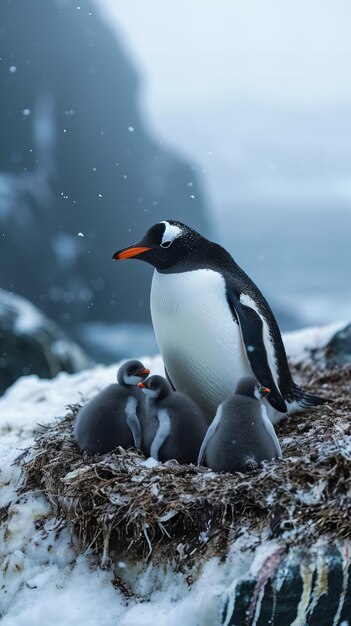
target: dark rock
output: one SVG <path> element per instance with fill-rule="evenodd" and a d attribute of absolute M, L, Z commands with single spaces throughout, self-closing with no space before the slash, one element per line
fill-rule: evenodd
<path fill-rule="evenodd" d="M 269 563 L 270 557 L 262 565 L 257 577 L 251 577 L 238 583 L 224 600 L 221 624 L 227 626 L 251 625 L 264 626 L 268 624 L 275 626 L 295 625 L 324 626 L 347 624 L 351 613 L 351 565 L 347 545 L 340 542 L 339 545 L 325 544 L 309 553 L 294 549 L 274 567 Z"/>
<path fill-rule="evenodd" d="M 348 324 L 346 327 L 336 333 L 329 342 L 325 348 L 325 353 L 326 367 L 329 368 L 336 366 L 342 367 L 351 363 L 351 324 Z"/>
<path fill-rule="evenodd" d="M 46 317 L 34 306 L 23 298 L 0 289 L 0 395 L 21 375 L 36 374 L 41 377 L 52 378 L 61 371 L 73 373 L 89 366 L 91 362 L 82 350 L 59 329 L 57 325 Z"/>
<path fill-rule="evenodd" d="M 136 240 L 157 220 L 175 218 L 208 233 L 203 200 L 196 170 L 151 136 L 139 109 L 139 77 L 115 35 L 100 16 L 96 5 L 87 0 L 79 7 L 76 2 L 52 0 L 2 0 L 0 10 L 0 77 L 1 87 L 0 110 L 0 285 L 9 291 L 13 290 L 28 298 L 49 316 L 68 324 L 97 321 L 149 321 L 150 269 L 143 263 L 118 265 L 111 259 L 115 250 Z"/>

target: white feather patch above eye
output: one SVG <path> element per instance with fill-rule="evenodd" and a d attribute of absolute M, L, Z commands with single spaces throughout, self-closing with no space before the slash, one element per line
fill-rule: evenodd
<path fill-rule="evenodd" d="M 182 231 L 182 230 L 179 226 L 173 225 L 166 221 L 162 221 L 161 223 L 165 224 L 165 230 L 162 237 L 161 243 L 161 247 L 169 247 L 174 240 L 176 238 L 181 235 Z"/>

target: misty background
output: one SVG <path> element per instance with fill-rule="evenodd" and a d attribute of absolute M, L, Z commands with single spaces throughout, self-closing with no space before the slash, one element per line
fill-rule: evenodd
<path fill-rule="evenodd" d="M 14 309 L 23 310 L 15 294 L 23 296 L 51 318 L 93 358 L 105 362 L 157 350 L 151 329 L 148 298 L 152 271 L 145 263 L 116 264 L 110 259 L 115 250 L 136 241 L 155 221 L 169 218 L 182 220 L 225 246 L 266 295 L 283 330 L 350 319 L 351 145 L 351 84 L 348 78 L 351 54 L 350 26 L 351 6 L 342 0 L 336 5 L 323 0 L 303 2 L 209 0 L 166 2 L 159 0 L 116 2 L 112 0 L 1 0 L 0 11 L 0 288 L 13 295 Z M 0 369 L 8 366 L 8 353 L 2 348 L 14 317 L 6 294 L 6 306 L 0 302 Z M 21 367 L 24 374 L 34 372 L 30 358 Z"/>
<path fill-rule="evenodd" d="M 135 0 L 127 5 L 101 0 L 105 15 L 119 30 L 134 62 L 143 72 L 141 99 L 148 123 L 167 144 L 176 147 L 200 168 L 212 225 L 217 239 L 230 249 L 234 257 L 257 282 L 277 311 L 283 329 L 330 322 L 338 318 L 349 319 L 351 311 L 350 251 L 351 217 L 351 84 L 348 79 L 351 56 L 350 24 L 351 6 L 346 0 L 333 4 L 324 0 L 287 2 L 250 0 L 243 2 L 200 0 L 163 3 L 159 0 Z"/>

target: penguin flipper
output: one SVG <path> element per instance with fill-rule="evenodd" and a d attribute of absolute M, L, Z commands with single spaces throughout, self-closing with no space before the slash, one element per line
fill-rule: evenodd
<path fill-rule="evenodd" d="M 141 445 L 142 435 L 140 423 L 138 418 L 136 414 L 133 414 L 129 413 L 126 419 L 126 422 L 132 433 L 133 438 L 135 447 L 139 449 L 141 449 Z"/>
<path fill-rule="evenodd" d="M 273 377 L 269 364 L 263 333 L 263 323 L 259 314 L 250 306 L 241 302 L 237 294 L 233 290 L 228 290 L 227 295 L 228 301 L 235 318 L 239 323 L 240 328 L 243 341 L 252 370 L 255 376 L 261 385 L 266 386 L 271 390 L 267 400 L 271 406 L 279 412 L 286 413 L 287 409 L 286 403 L 275 383 Z"/>
<path fill-rule="evenodd" d="M 215 416 L 212 422 L 209 426 L 207 430 L 199 451 L 197 462 L 197 465 L 201 465 L 205 456 L 207 446 L 210 440 L 213 436 L 217 430 L 222 416 L 221 408 L 219 407 Z"/>

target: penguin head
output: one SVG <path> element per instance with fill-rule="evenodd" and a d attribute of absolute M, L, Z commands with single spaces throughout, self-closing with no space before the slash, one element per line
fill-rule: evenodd
<path fill-rule="evenodd" d="M 150 370 L 144 367 L 144 366 L 140 361 L 136 360 L 130 360 L 121 365 L 118 371 L 117 378 L 118 383 L 125 386 L 132 386 L 136 385 L 147 378 L 150 373 Z"/>
<path fill-rule="evenodd" d="M 182 223 L 172 220 L 168 220 L 157 223 L 149 229 L 141 240 L 126 248 L 119 250 L 113 255 L 113 259 L 118 260 L 122 260 L 130 258 L 134 258 L 142 260 L 151 264 L 158 270 L 166 270 L 180 262 L 187 263 L 194 255 L 194 251 L 200 251 L 204 248 L 203 244 L 214 245 L 194 230 Z"/>
<path fill-rule="evenodd" d="M 144 382 L 138 383 L 138 387 L 150 398 L 159 400 L 164 398 L 172 392 L 171 387 L 165 378 L 158 375 L 154 375 L 146 379 Z"/>
<path fill-rule="evenodd" d="M 235 394 L 246 396 L 255 399 L 260 400 L 266 397 L 270 392 L 269 388 L 261 385 L 254 377 L 242 377 L 239 381 L 237 385 L 235 390 Z"/>

